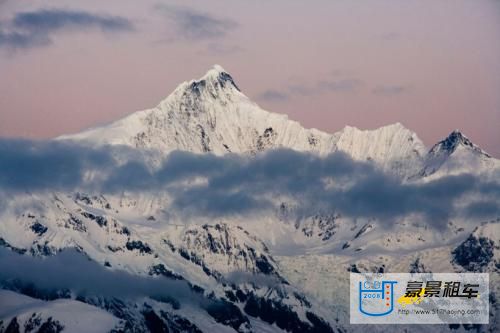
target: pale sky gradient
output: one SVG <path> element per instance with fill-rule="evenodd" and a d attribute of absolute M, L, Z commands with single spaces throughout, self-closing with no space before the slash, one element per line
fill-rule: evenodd
<path fill-rule="evenodd" d="M 315 127 L 328 132 L 336 131 L 348 125 L 369 129 L 399 121 L 417 133 L 429 147 L 457 127 L 492 155 L 500 158 L 500 0 L 429 0 L 315 1 L 265 0 L 131 1 L 120 0 L 100 1 L 29 1 L 0 0 L 0 136 L 46 138 L 73 132 L 117 119 L 134 111 L 154 106 L 171 92 L 180 82 L 202 76 L 213 64 L 220 64 L 232 75 L 243 92 L 267 110 L 287 114 L 307 127 Z"/>

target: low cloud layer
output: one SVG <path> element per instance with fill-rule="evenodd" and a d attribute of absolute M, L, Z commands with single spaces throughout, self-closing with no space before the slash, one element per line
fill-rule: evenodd
<path fill-rule="evenodd" d="M 107 151 L 96 149 L 91 149 L 61 142 L 53 142 L 0 139 L 0 189 L 6 191 L 12 190 L 16 191 L 63 190 L 77 188 L 84 185 L 85 174 L 101 166 L 105 169 L 114 166 L 115 161 Z"/>
<path fill-rule="evenodd" d="M 13 48 L 13 49 L 24 48 L 29 48 L 50 45 L 53 41 L 53 34 L 62 31 L 77 31 L 91 29 L 98 29 L 104 32 L 121 32 L 132 31 L 134 28 L 133 24 L 127 19 L 122 17 L 91 13 L 84 11 L 56 9 L 41 9 L 34 11 L 17 13 L 10 21 L 4 22 L 0 22 L 0 47 Z"/>
<path fill-rule="evenodd" d="M 166 299 L 174 299 L 181 304 L 207 302 L 202 297 L 191 290 L 187 282 L 182 280 L 172 280 L 162 277 L 143 277 L 118 270 L 109 269 L 89 259 L 84 255 L 74 250 L 64 250 L 56 255 L 43 258 L 21 255 L 0 246 L 0 284 L 9 287 L 23 287 L 36 286 L 38 292 L 49 295 L 59 291 L 70 290 L 77 296 L 91 297 L 95 296 L 114 297 L 122 299 L 127 298 L 135 298 L 147 296 Z"/>
<path fill-rule="evenodd" d="M 275 276 L 271 276 L 263 274 L 255 274 L 243 271 L 234 271 L 227 274 L 226 279 L 233 284 L 239 285 L 244 284 L 250 284 L 261 287 L 269 287 L 275 289 L 282 287 L 281 282 L 279 278 Z"/>
<path fill-rule="evenodd" d="M 463 215 L 473 219 L 494 218 L 500 216 L 500 184 L 497 178 L 489 179 L 468 174 L 449 176 L 423 183 L 405 182 L 378 169 L 372 163 L 355 161 L 343 153 L 337 152 L 324 157 L 285 149 L 271 151 L 252 157 L 231 154 L 220 156 L 176 151 L 171 153 L 161 164 L 153 168 L 134 150 L 121 147 L 104 147 L 96 149 L 65 142 L 39 142 L 12 140 L 0 140 L 0 189 L 5 192 L 42 191 L 67 191 L 82 190 L 96 193 L 149 192 L 161 191 L 169 193 L 172 198 L 172 209 L 187 216 L 201 216 L 214 218 L 222 216 L 264 213 L 276 209 L 277 197 L 299 203 L 299 210 L 305 214 L 334 211 L 350 217 L 371 217 L 390 222 L 409 215 L 421 216 L 438 228 L 444 227 L 450 218 Z"/>

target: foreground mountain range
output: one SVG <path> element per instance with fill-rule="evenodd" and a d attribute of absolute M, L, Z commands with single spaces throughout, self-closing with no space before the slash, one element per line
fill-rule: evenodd
<path fill-rule="evenodd" d="M 366 132 L 349 126 L 334 134 L 306 128 L 282 115 L 264 111 L 241 92 L 232 77 L 217 65 L 199 79 L 183 83 L 155 108 L 137 112 L 111 124 L 51 140 L 48 145 L 71 147 L 73 153 L 93 149 L 109 153 L 116 166 L 103 177 L 104 164 L 85 171 L 83 181 L 75 186 L 5 187 L 0 208 L 0 266 L 0 332 L 340 332 L 363 331 L 367 328 L 349 324 L 349 272 L 491 272 L 490 325 L 412 326 L 411 331 L 469 331 L 494 332 L 498 330 L 498 273 L 500 269 L 500 217 L 498 183 L 500 176 L 500 163 L 457 130 L 428 150 L 417 135 L 399 123 Z M 402 326 L 370 326 L 371 331 L 400 331 Z M 444 186 L 464 195 L 451 196 L 442 190 Z M 140 181 L 152 175 L 156 183 Z M 36 154 L 37 148 L 30 147 L 26 154 Z M 155 186 L 169 178 L 168 186 Z"/>

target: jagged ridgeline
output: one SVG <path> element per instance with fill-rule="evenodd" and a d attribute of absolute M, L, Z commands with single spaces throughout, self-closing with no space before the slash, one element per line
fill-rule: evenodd
<path fill-rule="evenodd" d="M 353 216 L 336 209 L 305 211 L 298 201 L 285 197 L 272 197 L 273 208 L 253 214 L 229 214 L 215 217 L 208 214 L 180 214 L 173 204 L 177 187 L 172 191 L 66 191 L 60 190 L 6 191 L 7 204 L 0 204 L 0 332 L 341 332 L 366 331 L 366 327 L 349 326 L 348 272 L 352 271 L 389 272 L 490 272 L 491 292 L 490 326 L 425 326 L 420 332 L 448 330 L 490 332 L 498 330 L 498 274 L 500 267 L 500 216 L 494 216 L 495 206 L 472 206 L 467 215 L 447 218 L 438 227 L 433 219 L 418 219 L 410 214 L 391 219 L 382 216 Z M 108 125 L 57 138 L 53 142 L 70 142 L 92 147 L 121 146 L 148 154 L 146 162 L 153 169 L 176 150 L 220 158 L 233 154 L 254 160 L 281 147 L 324 158 L 335 152 L 343 152 L 349 159 L 369 165 L 402 188 L 439 190 L 439 184 L 452 179 L 479 179 L 483 182 L 498 182 L 499 161 L 485 152 L 459 131 L 455 131 L 428 150 L 415 133 L 398 123 L 371 130 L 361 130 L 349 126 L 333 134 L 305 128 L 285 115 L 265 111 L 243 94 L 233 77 L 220 66 L 214 66 L 202 78 L 183 83 L 154 108 L 136 112 Z M 415 331 L 416 327 L 382 326 L 368 328 L 374 332 Z M 485 218 L 479 212 L 493 212 L 493 218 Z M 379 198 L 375 191 L 369 194 L 375 203 Z"/>

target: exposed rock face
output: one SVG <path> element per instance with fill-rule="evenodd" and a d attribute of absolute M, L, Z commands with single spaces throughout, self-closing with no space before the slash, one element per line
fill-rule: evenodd
<path fill-rule="evenodd" d="M 170 238 L 164 240 L 169 245 L 169 249 L 177 253 L 182 257 L 202 267 L 207 274 L 221 277 L 225 274 L 234 271 L 241 271 L 255 273 L 260 273 L 268 275 L 277 274 L 277 268 L 276 264 L 270 255 L 267 246 L 261 241 L 256 238 L 240 227 L 236 227 L 221 223 L 221 224 L 212 225 L 192 226 L 188 228 L 180 235 L 174 235 Z"/>
<path fill-rule="evenodd" d="M 467 239 L 454 249 L 452 253 L 453 262 L 459 265 L 468 271 L 475 272 L 485 272 L 489 268 L 498 271 L 500 270 L 500 262 L 499 258 L 500 250 L 499 234 L 500 230 L 500 223 L 487 223 L 475 229 L 474 232 L 469 235 Z"/>

